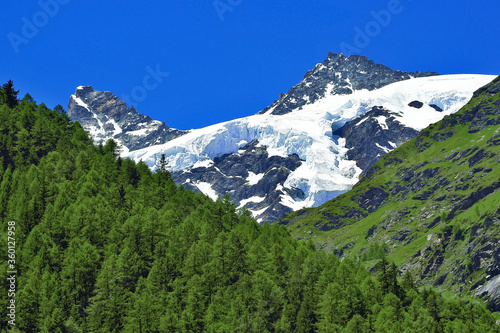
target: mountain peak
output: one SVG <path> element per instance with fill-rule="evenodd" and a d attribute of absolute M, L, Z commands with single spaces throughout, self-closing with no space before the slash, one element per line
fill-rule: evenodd
<path fill-rule="evenodd" d="M 144 148 L 152 145 L 165 143 L 173 138 L 185 133 L 185 132 L 167 127 L 164 122 L 153 120 L 148 116 L 143 115 L 138 112 L 134 106 L 128 107 L 125 102 L 121 100 L 110 92 L 105 92 L 97 91 L 91 86 L 79 86 L 70 98 L 68 106 L 68 114 L 72 120 L 80 122 L 83 127 L 90 132 L 95 141 L 106 141 L 110 139 L 115 139 L 124 150 L 134 150 Z"/>
<path fill-rule="evenodd" d="M 80 86 L 76 88 L 76 93 L 81 92 L 91 92 L 95 91 L 92 86 Z"/>
<path fill-rule="evenodd" d="M 288 113 L 301 108 L 305 105 L 314 103 L 319 100 L 327 97 L 331 95 L 348 95 L 356 91 L 365 89 L 370 91 L 381 88 L 392 83 L 417 77 L 424 77 L 438 75 L 438 73 L 432 72 L 406 72 L 395 70 L 381 64 L 376 64 L 373 60 L 369 60 L 366 56 L 354 55 L 347 57 L 341 53 L 337 54 L 330 52 L 322 63 L 317 64 L 314 68 L 306 73 L 300 83 L 293 87 L 270 106 L 260 112 L 260 114 L 269 113 L 276 115 L 280 115 Z"/>

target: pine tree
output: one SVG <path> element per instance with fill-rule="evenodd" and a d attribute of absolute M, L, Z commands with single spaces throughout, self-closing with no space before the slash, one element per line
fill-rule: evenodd
<path fill-rule="evenodd" d="M 3 84 L 1 89 L 0 92 L 0 104 L 5 104 L 10 108 L 12 109 L 19 104 L 19 101 L 17 97 L 19 92 L 14 89 L 14 85 L 12 80 L 9 80 L 7 83 Z"/>

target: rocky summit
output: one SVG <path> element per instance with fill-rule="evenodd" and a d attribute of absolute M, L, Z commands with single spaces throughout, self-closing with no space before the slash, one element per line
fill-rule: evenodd
<path fill-rule="evenodd" d="M 405 72 L 397 70 L 393 70 L 385 65 L 378 64 L 364 56 L 354 55 L 347 57 L 342 54 L 329 53 L 327 58 L 323 62 L 318 64 L 311 70 L 306 73 L 303 79 L 300 83 L 293 87 L 285 94 L 281 94 L 280 99 L 276 101 L 268 107 L 260 112 L 265 113 L 269 112 L 276 115 L 285 114 L 295 109 L 299 109 L 308 104 L 312 104 L 322 98 L 332 95 L 347 95 L 351 94 L 355 91 L 365 89 L 371 91 L 385 86 L 392 83 L 418 77 L 425 77 L 438 75 L 438 73 L 432 72 Z"/>
<path fill-rule="evenodd" d="M 150 117 L 139 113 L 134 106 L 128 107 L 125 103 L 110 92 L 103 92 L 94 90 L 91 86 L 81 86 L 76 89 L 75 94 L 70 97 L 68 108 L 68 114 L 73 121 L 78 121 L 92 136 L 95 142 L 105 142 L 110 139 L 114 139 L 121 147 L 124 152 L 131 150 L 136 150 L 150 146 L 164 143 L 176 137 L 184 134 L 186 132 L 167 127 L 164 122 L 150 119 Z"/>

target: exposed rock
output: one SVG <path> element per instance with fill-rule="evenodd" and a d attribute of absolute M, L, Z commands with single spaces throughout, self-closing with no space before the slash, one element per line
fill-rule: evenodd
<path fill-rule="evenodd" d="M 341 215 L 334 213 L 326 212 L 322 212 L 322 216 L 327 219 L 327 223 L 319 222 L 315 224 L 316 229 L 323 231 L 327 231 L 335 229 L 338 229 L 342 227 L 347 224 L 347 219 L 352 219 L 356 220 L 361 218 L 366 217 L 366 214 L 354 208 L 350 208 L 345 214 Z"/>
<path fill-rule="evenodd" d="M 435 104 L 429 104 L 429 106 L 436 110 L 436 111 L 441 112 L 444 110 L 437 105 Z"/>
<path fill-rule="evenodd" d="M 219 196 L 229 193 L 232 199 L 238 204 L 245 200 L 245 206 L 252 211 L 258 211 L 267 208 L 255 217 L 265 221 L 273 222 L 293 210 L 282 203 L 282 197 L 287 195 L 297 200 L 302 200 L 305 194 L 298 188 L 285 188 L 284 184 L 290 173 L 298 168 L 303 163 L 295 153 L 288 157 L 272 156 L 270 157 L 265 146 L 260 146 L 256 140 L 243 147 L 237 154 L 229 154 L 215 158 L 212 165 L 194 168 L 181 172 L 173 172 L 175 182 L 195 191 L 200 191 L 200 186 L 209 186 Z"/>
<path fill-rule="evenodd" d="M 375 211 L 383 204 L 385 200 L 390 194 L 379 188 L 375 187 L 371 187 L 369 190 L 359 195 L 350 198 L 355 202 L 361 207 L 370 213 Z"/>
<path fill-rule="evenodd" d="M 444 260 L 444 257 L 442 252 L 438 250 L 437 250 L 431 258 L 428 263 L 423 273 L 421 278 L 424 279 L 431 276 L 436 271 L 437 271 L 442 264 Z"/>
<path fill-rule="evenodd" d="M 436 287 L 442 285 L 446 279 L 448 275 L 448 273 L 445 274 L 441 276 L 435 281 L 434 286 Z"/>
<path fill-rule="evenodd" d="M 342 54 L 329 53 L 325 61 L 306 73 L 302 81 L 288 91 L 286 95 L 280 94 L 280 98 L 271 105 L 259 113 L 265 113 L 269 111 L 276 115 L 286 114 L 307 104 L 311 104 L 328 94 L 337 95 L 346 95 L 351 94 L 356 90 L 366 89 L 371 91 L 395 82 L 409 79 L 413 77 L 422 77 L 438 75 L 436 72 L 428 72 L 424 73 L 420 72 L 412 73 L 393 70 L 383 65 L 377 64 L 363 56 L 354 55 L 347 57 Z"/>
<path fill-rule="evenodd" d="M 424 104 L 422 102 L 418 101 L 413 101 L 409 103 L 408 106 L 419 109 L 423 107 Z"/>
<path fill-rule="evenodd" d="M 489 157 L 489 154 L 485 153 L 484 149 L 480 149 L 475 155 L 470 158 L 469 159 L 469 165 L 470 169 L 472 167 L 483 160 L 484 159 Z"/>
<path fill-rule="evenodd" d="M 70 97 L 68 108 L 68 115 L 72 121 L 78 121 L 84 129 L 90 132 L 95 142 L 106 141 L 113 138 L 123 149 L 134 150 L 164 143 L 187 132 L 174 129 L 167 127 L 164 122 L 153 120 L 148 116 L 138 113 L 134 106 L 128 107 L 125 103 L 110 92 L 102 92 L 94 90 L 91 86 L 77 87 L 75 94 Z"/>
<path fill-rule="evenodd" d="M 432 137 L 435 141 L 440 142 L 444 141 L 450 138 L 454 135 L 454 132 L 450 131 L 446 132 L 441 132 L 435 133 Z"/>
<path fill-rule="evenodd" d="M 403 229 L 405 230 L 399 230 L 398 234 L 393 236 L 392 239 L 397 241 L 401 243 L 402 242 L 411 234 L 411 230 L 407 229 Z"/>
<path fill-rule="evenodd" d="M 478 201 L 497 190 L 500 186 L 500 181 L 494 183 L 490 186 L 480 189 L 472 193 L 466 198 L 457 205 L 453 207 L 453 208 L 448 215 L 447 220 L 451 220 L 455 216 L 458 211 L 467 209 L 471 207 Z"/>
<path fill-rule="evenodd" d="M 376 106 L 362 116 L 348 122 L 342 127 L 333 131 L 333 136 L 339 136 L 345 138 L 346 142 L 346 147 L 349 148 L 347 155 L 350 160 L 355 160 L 358 166 L 363 170 L 367 170 L 384 155 L 404 143 L 415 137 L 419 132 L 414 129 L 402 125 L 396 118 L 394 113 L 380 106 Z M 381 123 L 382 118 L 385 123 Z"/>
<path fill-rule="evenodd" d="M 435 226 L 441 221 L 441 217 L 439 216 L 435 218 L 427 227 L 427 229 L 431 229 Z"/>
<path fill-rule="evenodd" d="M 375 231 L 379 230 L 377 229 L 379 228 L 375 225 L 371 227 L 368 231 L 366 237 L 365 235 L 365 239 L 367 239 L 371 237 L 373 234 L 374 236 Z"/>

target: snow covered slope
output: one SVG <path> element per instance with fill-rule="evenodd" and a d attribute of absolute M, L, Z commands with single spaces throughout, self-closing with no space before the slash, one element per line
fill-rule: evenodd
<path fill-rule="evenodd" d="M 354 125 L 369 121 L 377 125 L 372 142 L 383 154 L 403 143 L 388 141 L 377 143 L 377 133 L 390 130 L 388 122 L 400 124 L 399 128 L 413 128 L 416 132 L 458 110 L 469 101 L 474 91 L 493 80 L 496 76 L 480 75 L 446 75 L 414 78 L 394 83 L 372 90 L 354 90 L 345 95 L 325 93 L 310 103 L 303 104 L 280 114 L 273 114 L 274 108 L 270 108 L 259 114 L 195 130 L 163 144 L 128 152 L 126 155 L 138 161 L 142 160 L 152 167 L 156 166 L 161 154 L 165 154 L 175 178 L 187 187 L 197 189 L 211 196 L 238 193 L 236 200 L 248 207 L 259 220 L 272 220 L 289 211 L 319 205 L 348 190 L 357 182 L 363 170 L 357 165 L 357 161 L 349 158 L 348 150 L 357 144 L 346 145 L 346 138 L 339 136 L 341 128 L 348 123 Z M 362 118 L 377 106 L 391 113 L 372 113 L 370 118 Z M 249 170 L 258 164 L 258 169 Z M 270 189 L 270 180 L 275 181 Z"/>

